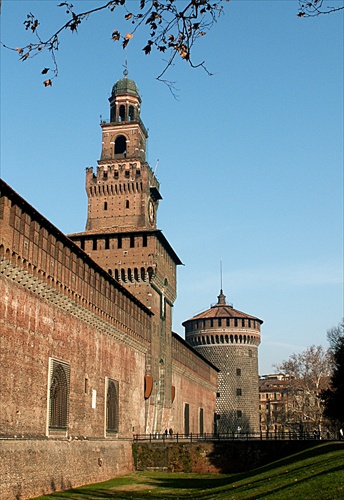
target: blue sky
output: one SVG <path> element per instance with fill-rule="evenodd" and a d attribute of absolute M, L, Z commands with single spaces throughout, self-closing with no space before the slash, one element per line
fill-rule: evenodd
<path fill-rule="evenodd" d="M 233 0 L 225 5 L 225 14 L 208 34 L 200 40 L 194 56 L 195 62 L 205 59 L 212 78 L 178 60 L 167 76 L 177 84 L 179 99 L 174 99 L 166 86 L 155 79 L 164 64 L 159 54 L 143 55 L 144 38 L 139 35 L 132 39 L 125 54 L 118 44 L 111 41 L 111 31 L 128 27 L 116 14 L 103 13 L 92 16 L 81 26 L 78 35 L 67 33 L 62 37 L 58 55 L 59 75 L 51 88 L 43 88 L 40 70 L 51 65 L 48 53 L 22 63 L 14 52 L 1 49 L 1 177 L 63 232 L 70 233 L 84 230 L 86 219 L 85 166 L 96 166 L 101 150 L 100 115 L 109 118 L 108 98 L 113 84 L 122 77 L 124 60 L 128 58 L 129 77 L 136 81 L 142 98 L 141 118 L 149 131 L 148 160 L 153 169 L 159 159 L 157 173 L 163 198 L 159 205 L 158 224 L 185 265 L 178 268 L 178 296 L 174 309 L 174 330 L 183 336 L 182 322 L 216 302 L 220 287 L 220 260 L 223 268 L 223 287 L 228 301 L 236 308 L 264 320 L 259 358 L 261 374 L 271 372 L 274 365 L 313 344 L 326 346 L 326 329 L 339 324 L 343 313 L 343 13 L 312 19 L 297 19 L 297 0 L 269 1 Z M 57 8 L 58 1 L 3 0 L 1 19 L 1 41 L 16 48 L 25 45 L 27 35 L 22 24 L 30 10 L 40 19 L 42 38 L 64 19 L 63 11 Z M 97 2 L 75 1 L 77 11 Z"/>

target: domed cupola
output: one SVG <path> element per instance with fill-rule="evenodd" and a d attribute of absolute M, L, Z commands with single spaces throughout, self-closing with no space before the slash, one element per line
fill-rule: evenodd
<path fill-rule="evenodd" d="M 127 78 L 128 77 L 124 77 L 116 82 L 113 86 L 112 89 L 112 96 L 121 95 L 132 95 L 138 97 L 141 101 L 136 83 L 132 80 Z"/>
<path fill-rule="evenodd" d="M 110 122 L 114 123 L 123 122 L 140 121 L 140 108 L 141 100 L 137 86 L 135 82 L 127 77 L 128 72 L 125 69 L 124 73 L 124 77 L 116 82 L 113 86 L 111 96 L 109 99 L 110 105 Z"/>

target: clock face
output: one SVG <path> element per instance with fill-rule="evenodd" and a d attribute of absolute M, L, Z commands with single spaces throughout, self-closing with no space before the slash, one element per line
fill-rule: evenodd
<path fill-rule="evenodd" d="M 152 201 L 153 200 L 149 200 L 149 206 L 148 208 L 149 220 L 152 225 L 154 222 L 155 213 L 154 210 L 154 205 Z"/>

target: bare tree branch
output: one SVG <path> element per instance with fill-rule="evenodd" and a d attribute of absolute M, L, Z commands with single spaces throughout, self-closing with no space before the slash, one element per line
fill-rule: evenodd
<path fill-rule="evenodd" d="M 50 72 L 52 76 L 43 82 L 45 86 L 52 85 L 52 80 L 58 76 L 58 67 L 56 53 L 59 49 L 61 35 L 66 31 L 77 32 L 81 23 L 91 15 L 101 11 L 107 10 L 118 13 L 123 12 L 125 21 L 130 21 L 130 30 L 124 34 L 117 30 L 112 31 L 112 40 L 121 42 L 124 49 L 138 30 L 148 30 L 147 41 L 142 50 L 147 56 L 154 49 L 163 53 L 169 51 L 170 55 L 162 72 L 158 75 L 157 79 L 168 84 L 170 89 L 174 89 L 173 84 L 162 78 L 173 63 L 176 56 L 184 60 L 193 68 L 202 68 L 211 76 L 203 61 L 199 63 L 194 63 L 191 58 L 192 49 L 195 43 L 209 31 L 223 12 L 223 2 L 228 0 L 188 0 L 142 0 L 134 2 L 128 2 L 128 0 L 110 0 L 89 10 L 77 13 L 71 3 L 65 2 L 60 3 L 58 7 L 65 8 L 65 12 L 69 19 L 44 41 L 40 35 L 41 22 L 30 12 L 24 22 L 25 29 L 31 32 L 34 37 L 33 41 L 22 47 L 10 47 L 1 42 L 4 47 L 17 52 L 21 61 L 25 61 L 36 56 L 46 49 L 50 53 L 53 64 L 53 68 L 43 68 L 42 75 Z"/>
<path fill-rule="evenodd" d="M 299 0 L 299 9 L 298 16 L 299 18 L 304 17 L 316 17 L 320 15 L 328 14 L 344 10 L 343 0 L 337 0 L 338 5 L 332 5 L 336 0 L 309 0 L 307 1 Z"/>

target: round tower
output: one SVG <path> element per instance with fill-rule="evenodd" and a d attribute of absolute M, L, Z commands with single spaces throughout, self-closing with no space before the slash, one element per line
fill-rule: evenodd
<path fill-rule="evenodd" d="M 214 422 L 214 431 L 220 433 L 259 432 L 259 401 L 258 378 L 258 347 L 260 343 L 260 327 L 263 321 L 255 317 L 235 309 L 230 304 L 226 303 L 226 298 L 221 289 L 216 305 L 184 322 L 186 341 L 196 350 L 212 363 L 219 368 L 218 388 L 216 414 Z"/>

